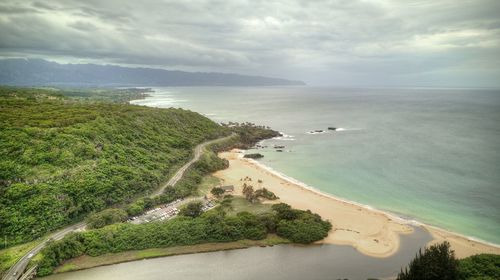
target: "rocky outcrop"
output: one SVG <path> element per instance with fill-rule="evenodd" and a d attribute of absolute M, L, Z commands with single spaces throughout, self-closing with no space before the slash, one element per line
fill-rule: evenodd
<path fill-rule="evenodd" d="M 262 154 L 258 153 L 254 153 L 250 154 L 246 154 L 245 153 L 244 158 L 259 159 L 265 157 Z"/>

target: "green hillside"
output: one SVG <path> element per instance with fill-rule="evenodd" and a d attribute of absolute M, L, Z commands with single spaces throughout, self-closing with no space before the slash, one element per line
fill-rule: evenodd
<path fill-rule="evenodd" d="M 180 109 L 159 109 L 116 103 L 91 102 L 78 98 L 69 98 L 59 90 L 27 89 L 0 87 L 0 237 L 10 245 L 31 240 L 59 227 L 79 219 L 85 214 L 119 203 L 130 202 L 138 195 L 153 190 L 190 157 L 194 146 L 204 141 L 228 134 L 228 130 L 197 113 Z M 118 101 L 123 102 L 124 98 L 119 96 Z M 136 95 L 141 93 L 131 92 Z"/>

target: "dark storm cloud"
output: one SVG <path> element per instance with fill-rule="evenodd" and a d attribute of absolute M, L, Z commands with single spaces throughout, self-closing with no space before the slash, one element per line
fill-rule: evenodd
<path fill-rule="evenodd" d="M 0 56 L 42 57 L 64 62 L 83 61 L 98 63 L 113 63 L 193 70 L 235 72 L 286 77 L 322 84 L 376 85 L 385 82 L 389 85 L 413 84 L 420 85 L 498 85 L 498 79 L 489 77 L 500 76 L 500 22 L 496 13 L 500 8 L 500 2 L 492 0 L 391 1 L 387 0 L 313 1 L 113 1 L 60 1 L 49 2 L 3 1 L 0 8 Z M 477 73 L 485 74 L 480 84 L 476 80 Z"/>

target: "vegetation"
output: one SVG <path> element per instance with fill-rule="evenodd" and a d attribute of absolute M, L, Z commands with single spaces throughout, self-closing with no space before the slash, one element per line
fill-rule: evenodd
<path fill-rule="evenodd" d="M 259 202 L 251 203 L 243 197 L 239 196 L 225 195 L 223 199 L 220 204 L 224 209 L 228 215 L 236 215 L 237 213 L 246 211 L 254 214 L 259 215 L 272 212 L 272 204 L 264 204 Z"/>
<path fill-rule="evenodd" d="M 106 265 L 147 258 L 151 258 L 169 256 L 183 254 L 197 253 L 246 248 L 253 246 L 271 246 L 273 245 L 289 243 L 289 241 L 270 233 L 265 239 L 259 240 L 253 240 L 245 239 L 236 241 L 219 243 L 206 243 L 193 245 L 146 249 L 106 254 L 94 257 L 86 255 L 73 259 L 67 261 L 62 265 L 58 267 L 53 272 L 57 273 L 90 268 L 98 266 Z"/>
<path fill-rule="evenodd" d="M 220 197 L 225 193 L 225 190 L 220 187 L 215 187 L 210 191 L 213 196 L 214 194 L 214 196 L 219 198 Z"/>
<path fill-rule="evenodd" d="M 413 259 L 405 270 L 400 272 L 397 279 L 400 280 L 411 280 L 415 279 L 428 280 L 438 279 L 447 280 L 451 280 L 458 279 L 458 261 L 455 259 L 454 252 L 450 250 L 450 245 L 447 241 L 441 244 L 432 245 L 423 252 L 420 249 L 414 260 Z"/>
<path fill-rule="evenodd" d="M 149 94 L 146 94 L 153 91 L 149 88 L 128 88 L 124 89 L 112 88 L 86 88 L 82 89 L 68 88 L 66 89 L 52 89 L 60 92 L 66 97 L 83 101 L 88 101 L 92 102 L 99 101 L 111 102 L 120 103 L 127 103 L 132 100 L 141 99 L 145 98 Z"/>
<path fill-rule="evenodd" d="M 43 240 L 37 240 L 30 242 L 19 245 L 13 246 L 6 249 L 0 250 L 0 277 L 6 271 L 13 265 L 23 256 L 28 253 L 28 252 L 39 244 Z"/>
<path fill-rule="evenodd" d="M 214 187 L 220 186 L 222 181 L 218 178 L 214 176 L 211 174 L 207 175 L 205 175 L 198 186 L 198 195 L 208 195 Z"/>
<path fill-rule="evenodd" d="M 115 103 L 89 102 L 66 97 L 64 91 L 45 89 L 29 89 L 0 87 L 0 236 L 7 238 L 8 246 L 35 239 L 52 230 L 80 219 L 88 213 L 99 211 L 109 206 L 134 200 L 136 196 L 156 188 L 191 155 L 193 147 L 200 142 L 228 134 L 227 129 L 196 113 L 179 109 L 159 109 Z M 192 187 L 184 185 L 180 196 L 190 192 Z M 212 166 L 203 166 L 204 160 L 198 170 L 209 171 Z M 193 174 L 186 180 L 198 180 L 199 174 Z"/>
<path fill-rule="evenodd" d="M 122 209 L 114 208 L 110 208 L 90 215 L 86 218 L 87 226 L 88 228 L 93 229 L 99 228 L 115 223 L 122 222 L 126 221 L 128 216 L 127 212 Z"/>
<path fill-rule="evenodd" d="M 398 275 L 398 280 L 416 279 L 421 280 L 447 279 L 452 280 L 487 280 L 500 279 L 500 255 L 486 254 L 475 255 L 464 259 L 459 260 L 455 259 L 454 253 L 450 248 L 448 241 L 440 244 L 432 245 L 423 252 L 420 250 L 414 260 L 411 261 L 408 267 Z"/>
<path fill-rule="evenodd" d="M 253 186 L 249 185 L 248 186 L 245 182 L 243 186 L 242 192 L 246 199 L 251 203 L 253 203 L 257 201 L 257 197 L 254 195 L 254 191 Z"/>
<path fill-rule="evenodd" d="M 463 280 L 489 280 L 500 279 L 500 255 L 486 254 L 480 254 L 463 259 L 459 260 L 458 271 L 458 279 Z"/>
<path fill-rule="evenodd" d="M 260 197 L 261 198 L 269 200 L 275 200 L 279 198 L 271 191 L 265 188 L 254 190 L 252 186 L 245 183 L 243 185 L 243 191 L 242 189 L 243 194 L 248 201 L 252 203 L 258 202 Z"/>
<path fill-rule="evenodd" d="M 155 205 L 162 203 L 168 203 L 180 198 L 186 197 L 190 195 L 194 195 L 198 193 L 198 187 L 202 184 L 203 178 L 216 171 L 227 168 L 229 164 L 227 160 L 219 158 L 212 150 L 206 150 L 199 160 L 191 166 L 192 167 L 185 172 L 183 177 L 176 183 L 175 188 L 168 185 L 160 196 L 155 197 L 152 203 Z M 140 206 L 136 206 L 138 212 L 141 208 L 142 211 L 134 214 L 129 211 L 129 215 L 136 215 L 143 212 L 143 210 L 152 207 L 144 207 L 144 206 L 139 199 Z M 136 201 L 133 205 L 138 203 Z"/>
<path fill-rule="evenodd" d="M 235 147 L 248 147 L 265 138 L 274 137 L 280 134 L 267 128 L 247 123 L 222 127 L 196 113 L 179 109 L 160 109 L 123 104 L 132 99 L 143 98 L 148 89 L 72 89 L 0 87 L 0 236 L 5 237 L 7 247 L 37 238 L 64 225 L 76 222 L 91 214 L 87 219 L 90 228 L 97 228 L 88 232 L 75 234 L 59 242 L 54 242 L 47 255 L 39 255 L 35 259 L 45 262 L 45 267 L 80 254 L 91 254 L 98 250 L 117 250 L 113 245 L 103 246 L 114 232 L 108 228 L 119 228 L 117 238 L 123 238 L 130 225 L 107 225 L 123 221 L 127 215 L 137 215 L 156 205 L 198 193 L 198 187 L 210 173 L 228 167 L 228 161 L 216 157 L 216 152 Z M 228 135 L 231 131 L 238 134 L 224 142 L 211 145 L 205 152 L 201 159 L 189 169 L 175 187 L 167 186 L 162 194 L 153 198 L 148 195 L 170 176 L 191 156 L 193 147 L 206 140 Z M 243 228 L 237 238 L 262 238 L 269 228 L 262 217 L 255 218 L 250 214 L 238 214 L 226 217 L 230 221 L 237 219 Z M 5 264 L 12 265 L 20 256 L 4 251 L 0 253 L 2 268 Z M 143 240 L 142 231 L 130 232 L 132 238 Z M 206 237 L 202 242 L 221 241 L 215 237 Z M 198 242 L 196 238 L 189 238 L 178 242 Z M 228 198 L 226 202 L 231 210 L 232 199 Z M 111 206 L 124 208 L 102 210 Z M 202 217 L 196 217 L 196 227 L 199 221 Z M 232 229 L 226 226 L 224 230 Z"/>
<path fill-rule="evenodd" d="M 195 201 L 187 204 L 187 205 L 180 209 L 179 215 L 184 216 L 193 217 L 193 218 L 197 217 L 201 215 L 203 211 L 202 209 L 203 207 L 203 203 L 200 201 Z"/>
<path fill-rule="evenodd" d="M 332 227 L 331 223 L 328 221 L 323 221 L 319 215 L 313 213 L 309 210 L 305 211 L 293 209 L 288 205 L 283 203 L 276 204 L 272 207 L 277 213 L 278 221 L 276 225 L 277 234 L 290 240 L 296 243 L 310 243 L 325 238 Z"/>
<path fill-rule="evenodd" d="M 236 139 L 231 142 L 215 145 L 215 151 L 225 150 L 229 147 L 236 148 L 247 149 L 252 147 L 258 142 L 262 140 L 280 136 L 282 135 L 279 132 L 272 130 L 268 127 L 264 126 L 259 126 L 252 123 L 244 123 L 230 122 L 227 124 L 222 123 L 222 126 L 226 127 L 238 135 L 238 139 Z"/>
<path fill-rule="evenodd" d="M 280 199 L 272 192 L 265 188 L 263 188 L 255 190 L 254 195 L 255 196 L 258 198 L 263 198 L 269 200 L 275 200 Z"/>
<path fill-rule="evenodd" d="M 149 88 L 126 88 L 122 89 L 114 88 L 68 88 L 64 89 L 48 87 L 28 88 L 22 87 L 0 86 L 0 96 L 7 96 L 19 98 L 38 99 L 42 99 L 46 98 L 51 99 L 63 99 L 67 100 L 69 99 L 73 102 L 77 101 L 91 103 L 99 102 L 126 103 L 131 100 L 145 98 L 152 90 Z"/>
<path fill-rule="evenodd" d="M 329 222 L 316 219 L 318 216 L 307 211 L 294 210 L 285 204 L 280 204 L 276 211 L 265 213 L 261 215 L 257 215 L 247 212 L 240 212 L 235 215 L 228 215 L 219 209 L 211 210 L 195 218 L 185 216 L 181 216 L 169 221 L 136 225 L 130 224 L 116 224 L 94 230 L 72 234 L 59 241 L 53 242 L 42 250 L 42 257 L 39 263 L 38 275 L 43 276 L 52 273 L 53 269 L 64 261 L 82 255 L 97 256 L 109 253 L 114 253 L 131 250 L 140 250 L 148 248 L 180 246 L 216 242 L 228 242 L 246 239 L 253 240 L 261 240 L 277 230 L 278 235 L 296 242 L 306 243 L 318 240 L 326 236 L 316 232 L 328 231 L 331 226 Z M 311 229 L 291 227 L 290 231 L 297 230 L 305 230 L 304 234 L 307 238 L 295 238 L 296 232 L 290 234 L 286 231 L 280 231 L 280 226 L 283 221 L 280 217 L 289 217 L 282 211 L 296 211 L 297 217 L 292 221 L 300 221 L 307 224 Z"/>

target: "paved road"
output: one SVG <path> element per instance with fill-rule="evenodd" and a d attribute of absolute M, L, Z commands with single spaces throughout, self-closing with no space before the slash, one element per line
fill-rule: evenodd
<path fill-rule="evenodd" d="M 45 246 L 49 240 L 59 240 L 63 238 L 67 234 L 76 230 L 85 228 L 85 224 L 86 223 L 82 222 L 71 226 L 54 233 L 41 243 L 36 246 L 25 255 L 13 266 L 9 269 L 2 279 L 5 280 L 17 280 L 25 270 L 31 258 L 42 250 Z"/>
<path fill-rule="evenodd" d="M 2 280 L 17 280 L 25 270 L 31 258 L 42 250 L 45 246 L 49 240 L 58 240 L 62 238 L 69 233 L 79 229 L 84 229 L 86 225 L 85 222 L 82 222 L 77 224 L 67 227 L 49 236 L 49 238 L 38 245 L 21 258 L 15 265 L 11 267 L 3 277 Z M 206 146 L 217 142 L 226 140 L 235 135 L 236 134 L 231 135 L 226 137 L 220 138 L 202 143 L 196 146 L 194 150 L 194 157 L 187 163 L 179 169 L 169 181 L 151 196 L 156 196 L 161 194 L 168 185 L 173 186 L 180 180 L 187 169 L 194 163 L 199 159 L 203 152 L 203 150 Z"/>
<path fill-rule="evenodd" d="M 170 180 L 154 193 L 150 197 L 154 197 L 162 194 L 164 190 L 167 186 L 175 186 L 175 185 L 183 176 L 186 170 L 194 163 L 199 160 L 200 157 L 203 153 L 203 149 L 208 145 L 210 145 L 214 143 L 226 140 L 236 135 L 234 133 L 226 137 L 220 138 L 202 143 L 196 146 L 194 150 L 194 157 L 187 163 L 178 170 Z"/>

